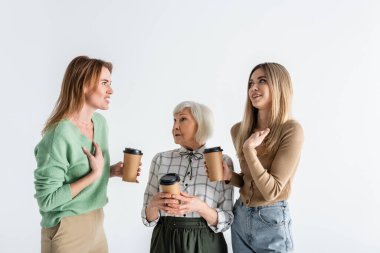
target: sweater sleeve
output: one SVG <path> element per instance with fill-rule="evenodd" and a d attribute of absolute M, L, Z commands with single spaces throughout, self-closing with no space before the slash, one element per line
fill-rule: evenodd
<path fill-rule="evenodd" d="M 283 128 L 284 133 L 280 142 L 280 144 L 270 168 L 265 169 L 258 158 L 256 150 L 251 148 L 243 148 L 243 152 L 252 177 L 256 185 L 266 201 L 270 201 L 276 198 L 281 192 L 295 171 L 299 161 L 303 140 L 303 130 L 300 124 L 294 122 Z"/>
<path fill-rule="evenodd" d="M 232 176 L 230 181 L 225 183 L 229 184 L 233 185 L 233 186 L 241 188 L 242 187 L 244 183 L 243 178 L 243 173 L 238 173 L 240 174 L 233 172 L 232 171 Z"/>
<path fill-rule="evenodd" d="M 65 175 L 68 169 L 68 165 L 53 158 L 51 154 L 47 153 L 48 154 L 36 154 L 37 167 L 34 173 L 35 179 L 35 188 L 36 192 L 35 197 L 37 200 L 39 207 L 42 212 L 48 212 L 68 202 L 72 199 L 71 193 L 70 184 L 65 184 Z"/>

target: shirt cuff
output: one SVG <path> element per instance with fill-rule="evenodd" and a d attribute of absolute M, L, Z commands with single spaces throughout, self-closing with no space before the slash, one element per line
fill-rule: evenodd
<path fill-rule="evenodd" d="M 231 226 L 232 222 L 232 221 L 228 212 L 224 211 L 219 208 L 215 208 L 215 209 L 217 213 L 217 224 L 216 226 L 209 224 L 208 225 L 213 232 L 216 233 L 223 232 L 225 231 Z"/>
<path fill-rule="evenodd" d="M 146 218 L 146 207 L 144 207 L 141 212 L 141 214 L 142 220 L 144 225 L 148 227 L 152 227 L 156 226 L 160 217 L 160 213 L 158 213 L 158 218 L 152 221 L 148 221 Z"/>

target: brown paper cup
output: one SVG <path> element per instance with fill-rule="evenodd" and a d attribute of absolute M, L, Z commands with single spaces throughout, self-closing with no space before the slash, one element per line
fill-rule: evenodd
<path fill-rule="evenodd" d="M 220 151 L 216 152 L 204 153 L 205 158 L 208 170 L 208 176 L 210 181 L 222 181 L 223 179 L 223 164 L 222 153 L 223 152 Z"/>
<path fill-rule="evenodd" d="M 138 168 L 139 168 L 142 155 L 134 154 L 124 153 L 124 159 L 123 176 L 122 180 L 128 182 L 136 182 L 137 178 Z"/>
<path fill-rule="evenodd" d="M 180 194 L 180 185 L 177 181 L 175 184 L 171 185 L 160 185 L 161 189 L 161 193 L 162 192 L 178 195 Z"/>

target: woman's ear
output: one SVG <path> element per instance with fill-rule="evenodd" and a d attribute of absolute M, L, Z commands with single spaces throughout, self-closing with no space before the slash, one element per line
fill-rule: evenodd
<path fill-rule="evenodd" d="M 91 94 L 89 94 L 90 92 L 90 85 L 86 84 L 88 85 L 84 84 L 86 85 L 83 85 L 83 94 L 86 96 Z"/>

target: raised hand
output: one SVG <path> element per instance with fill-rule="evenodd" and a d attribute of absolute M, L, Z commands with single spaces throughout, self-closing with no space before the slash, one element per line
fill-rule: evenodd
<path fill-rule="evenodd" d="M 94 177 L 96 181 L 98 179 L 101 177 L 103 170 L 104 164 L 104 160 L 103 156 L 102 151 L 99 144 L 93 142 L 93 144 L 95 147 L 95 155 L 92 155 L 84 146 L 82 149 L 85 154 L 88 158 L 92 172 L 91 170 L 90 175 L 91 173 Z"/>
<path fill-rule="evenodd" d="M 263 141 L 268 134 L 269 134 L 270 130 L 269 128 L 264 129 L 266 130 L 254 132 L 244 143 L 243 146 L 243 148 L 255 148 L 259 146 Z"/>

